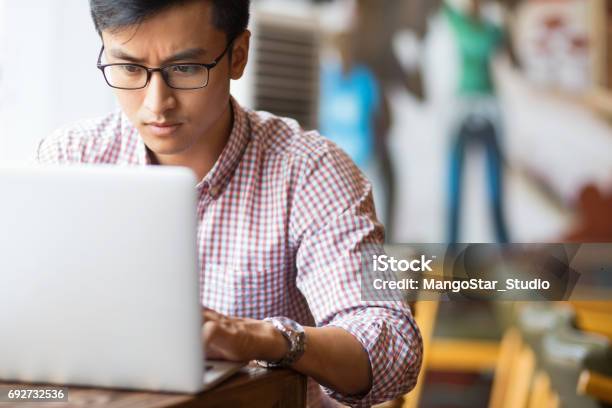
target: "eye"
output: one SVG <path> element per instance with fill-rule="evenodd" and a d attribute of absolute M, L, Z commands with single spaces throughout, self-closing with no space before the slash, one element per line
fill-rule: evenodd
<path fill-rule="evenodd" d="M 185 75 L 193 75 L 197 74 L 201 71 L 201 67 L 196 65 L 175 65 L 171 67 L 171 72 L 173 73 Z"/>
<path fill-rule="evenodd" d="M 121 65 L 119 68 L 126 74 L 137 74 L 141 72 L 141 68 L 137 66 L 133 65 Z"/>

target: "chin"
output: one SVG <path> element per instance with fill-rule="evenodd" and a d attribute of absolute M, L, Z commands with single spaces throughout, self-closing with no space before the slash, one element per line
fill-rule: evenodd
<path fill-rule="evenodd" d="M 184 152 L 188 149 L 188 145 L 185 141 L 180 138 L 172 137 L 162 137 L 148 136 L 144 141 L 147 147 L 154 153 L 160 155 L 174 155 L 179 154 Z"/>

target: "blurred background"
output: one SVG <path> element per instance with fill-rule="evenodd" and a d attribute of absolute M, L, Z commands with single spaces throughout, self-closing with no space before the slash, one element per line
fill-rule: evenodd
<path fill-rule="evenodd" d="M 253 0 L 252 53 L 245 78 L 232 84 L 232 93 L 243 105 L 298 119 L 305 129 L 316 129 L 342 147 L 373 182 L 377 213 L 386 226 L 388 242 L 609 242 L 612 235 L 612 0 L 328 0 Z M 422 377 L 418 406 L 525 406 L 494 404 L 513 386 L 503 383 L 496 371 L 530 373 L 527 390 L 546 390 L 542 395 L 557 396 L 563 406 L 600 406 L 596 397 L 578 397 L 576 385 L 592 347 L 609 356 L 611 306 L 605 302 L 595 306 L 597 339 L 559 335 L 542 346 L 545 331 L 585 330 L 582 305 L 509 306 L 428 302 L 419 311 L 433 361 Z M 21 162 L 32 158 L 37 141 L 62 125 L 81 118 L 100 116 L 117 106 L 95 65 L 100 42 L 91 22 L 86 0 L 39 1 L 0 0 L 0 163 Z M 540 360 L 517 371 L 503 361 L 518 361 L 526 347 L 538 357 L 561 350 L 569 356 L 551 370 Z M 572 373 L 560 380 L 546 377 L 552 372 L 563 372 L 563 366 Z M 522 328 L 518 336 L 509 334 L 509 326 Z M 612 371 L 611 360 L 595 358 Z M 540 395 L 525 397 L 539 406 Z"/>

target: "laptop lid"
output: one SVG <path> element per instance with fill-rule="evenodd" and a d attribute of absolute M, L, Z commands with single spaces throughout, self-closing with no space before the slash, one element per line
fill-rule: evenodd
<path fill-rule="evenodd" d="M 40 167 L 38 168 L 0 168 L 0 380 L 11 380 L 183 392 L 201 391 L 204 360 L 201 342 L 201 318 L 199 294 L 196 239 L 196 181 L 192 172 L 184 168 Z"/>

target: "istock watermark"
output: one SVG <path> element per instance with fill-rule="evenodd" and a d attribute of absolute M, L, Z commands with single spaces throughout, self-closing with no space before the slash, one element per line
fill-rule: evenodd
<path fill-rule="evenodd" d="M 457 244 L 453 245 L 435 244 L 372 245 L 362 254 L 362 299 L 367 300 L 404 300 L 411 301 L 420 299 L 451 300 L 475 299 L 482 300 L 541 300 L 546 301 L 569 300 L 612 300 L 612 244 Z"/>

